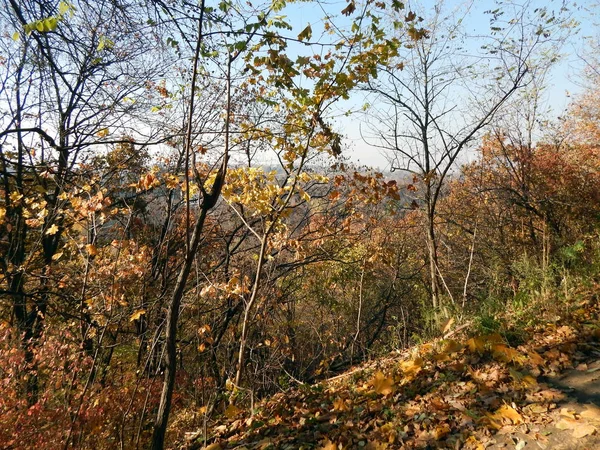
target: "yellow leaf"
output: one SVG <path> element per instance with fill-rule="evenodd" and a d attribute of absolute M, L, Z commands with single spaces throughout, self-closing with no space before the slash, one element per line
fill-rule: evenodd
<path fill-rule="evenodd" d="M 514 408 L 509 405 L 505 404 L 498 409 L 493 415 L 494 419 L 505 421 L 509 420 L 511 424 L 517 425 L 523 422 L 523 418 Z"/>
<path fill-rule="evenodd" d="M 379 370 L 375 375 L 370 384 L 374 387 L 376 394 L 387 395 L 391 394 L 394 390 L 394 382 L 391 377 L 387 377 Z"/>
<path fill-rule="evenodd" d="M 146 314 L 146 310 L 144 309 L 139 309 L 132 314 L 129 319 L 131 321 L 139 320 L 141 317 L 142 316 Z"/>
<path fill-rule="evenodd" d="M 566 408 L 562 408 L 560 412 L 560 415 L 571 419 L 576 420 L 575 412 L 574 410 L 570 410 Z"/>
<path fill-rule="evenodd" d="M 451 429 L 448 423 L 445 422 L 435 427 L 433 431 L 433 435 L 435 439 L 439 441 L 449 434 L 451 431 Z"/>
<path fill-rule="evenodd" d="M 493 356 L 500 361 L 505 362 L 511 362 L 520 363 L 524 361 L 525 357 L 516 350 L 509 347 L 503 344 L 495 344 L 492 348 L 493 352 Z"/>
<path fill-rule="evenodd" d="M 448 354 L 454 353 L 458 352 L 463 349 L 463 345 L 458 342 L 454 340 L 447 340 L 444 346 L 443 353 Z"/>
<path fill-rule="evenodd" d="M 103 138 L 101 137 L 106 137 L 109 133 L 109 132 L 108 128 L 103 128 L 97 132 L 96 135 L 98 137 Z"/>
<path fill-rule="evenodd" d="M 473 436 L 470 436 L 465 443 L 469 446 L 466 448 L 469 448 L 477 450 L 484 450 L 485 446 Z"/>
<path fill-rule="evenodd" d="M 239 414 L 243 412 L 240 408 L 236 407 L 234 404 L 230 404 L 226 409 L 224 413 L 224 414 L 227 418 L 232 419 L 239 415 Z"/>
<path fill-rule="evenodd" d="M 473 337 L 467 341 L 467 345 L 472 353 L 483 353 L 485 350 L 485 342 L 479 337 Z"/>
<path fill-rule="evenodd" d="M 413 360 L 405 361 L 400 364 L 400 367 L 403 372 L 404 378 L 403 383 L 411 381 L 416 375 L 420 372 L 423 365 L 423 358 L 418 357 Z"/>
<path fill-rule="evenodd" d="M 63 253 L 64 252 L 57 252 L 59 253 L 55 253 L 52 257 L 52 260 L 55 261 L 56 261 L 62 257 Z"/>
<path fill-rule="evenodd" d="M 349 408 L 344 399 L 340 398 L 336 398 L 333 403 L 333 407 L 334 411 L 345 411 L 349 410 Z"/>
<path fill-rule="evenodd" d="M 222 446 L 218 443 L 214 443 L 209 445 L 203 448 L 206 450 L 222 450 Z"/>
<path fill-rule="evenodd" d="M 50 228 L 49 227 L 45 233 L 47 235 L 53 235 L 57 233 L 59 229 L 57 225 L 55 224 L 53 224 Z"/>

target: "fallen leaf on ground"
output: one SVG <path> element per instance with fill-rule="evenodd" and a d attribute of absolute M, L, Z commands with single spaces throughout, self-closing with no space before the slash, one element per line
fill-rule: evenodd
<path fill-rule="evenodd" d="M 394 381 L 392 377 L 387 377 L 380 371 L 375 374 L 375 377 L 371 380 L 371 384 L 375 390 L 376 393 L 383 395 L 387 395 L 391 394 L 394 390 Z"/>
<path fill-rule="evenodd" d="M 585 410 L 579 415 L 583 418 L 585 418 L 591 420 L 600 421 L 600 407 L 593 405 L 586 405 L 586 410 Z"/>

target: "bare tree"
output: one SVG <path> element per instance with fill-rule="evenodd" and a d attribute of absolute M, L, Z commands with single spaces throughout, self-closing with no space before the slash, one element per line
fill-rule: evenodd
<path fill-rule="evenodd" d="M 540 58 L 542 52 L 552 48 L 558 38 L 554 34 L 564 23 L 544 8 L 533 10 L 531 2 L 521 6 L 510 5 L 486 12 L 490 17 L 490 31 L 484 35 L 472 36 L 465 34 L 462 25 L 466 17 L 472 14 L 475 1 L 447 15 L 443 1 L 438 1 L 432 13 L 424 18 L 412 11 L 404 17 L 390 17 L 391 24 L 408 38 L 409 43 L 399 49 L 399 59 L 392 64 L 379 65 L 379 77 L 367 84 L 364 89 L 371 95 L 370 103 L 374 105 L 369 111 L 370 143 L 388 152 L 393 170 L 403 170 L 413 176 L 413 183 L 408 187 L 416 196 L 413 205 L 423 209 L 425 216 L 425 236 L 431 305 L 436 312 L 445 307 L 442 300 L 444 286 L 438 253 L 439 240 L 436 234 L 437 205 L 448 177 L 461 157 L 488 126 L 507 101 L 518 91 L 529 85 L 554 57 L 553 51 L 547 58 Z"/>

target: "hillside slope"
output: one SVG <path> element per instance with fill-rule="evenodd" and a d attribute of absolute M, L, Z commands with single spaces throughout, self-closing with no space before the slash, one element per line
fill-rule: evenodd
<path fill-rule="evenodd" d="M 206 428 L 208 438 L 204 444 L 203 431 L 188 434 L 184 447 L 190 449 L 269 449 L 387 449 L 438 448 L 461 449 L 508 448 L 527 449 L 542 448 L 585 449 L 600 448 L 600 317 L 597 301 L 594 299 L 578 304 L 566 318 L 529 330 L 524 343 L 511 347 L 500 334 L 440 340 L 380 359 L 313 386 L 302 385 L 295 389 L 276 395 L 259 404 L 254 413 L 230 406 L 221 420 Z"/>

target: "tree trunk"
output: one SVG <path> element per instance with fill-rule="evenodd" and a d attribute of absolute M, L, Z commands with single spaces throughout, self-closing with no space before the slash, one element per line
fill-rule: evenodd
<path fill-rule="evenodd" d="M 438 255 L 434 224 L 434 212 L 428 206 L 427 219 L 427 244 L 429 264 L 430 285 L 432 306 L 437 317 L 439 310 L 442 306 L 440 296 L 440 290 L 438 274 Z"/>
<path fill-rule="evenodd" d="M 163 450 L 175 381 L 177 357 L 177 350 L 176 341 L 178 320 L 182 301 L 187 280 L 193 264 L 202 233 L 204 224 L 207 214 L 209 208 L 204 207 L 200 210 L 200 214 L 197 219 L 183 266 L 178 276 L 174 290 L 172 295 L 167 314 L 166 333 L 166 363 L 164 377 L 163 387 L 153 433 L 151 445 L 151 450 Z"/>

